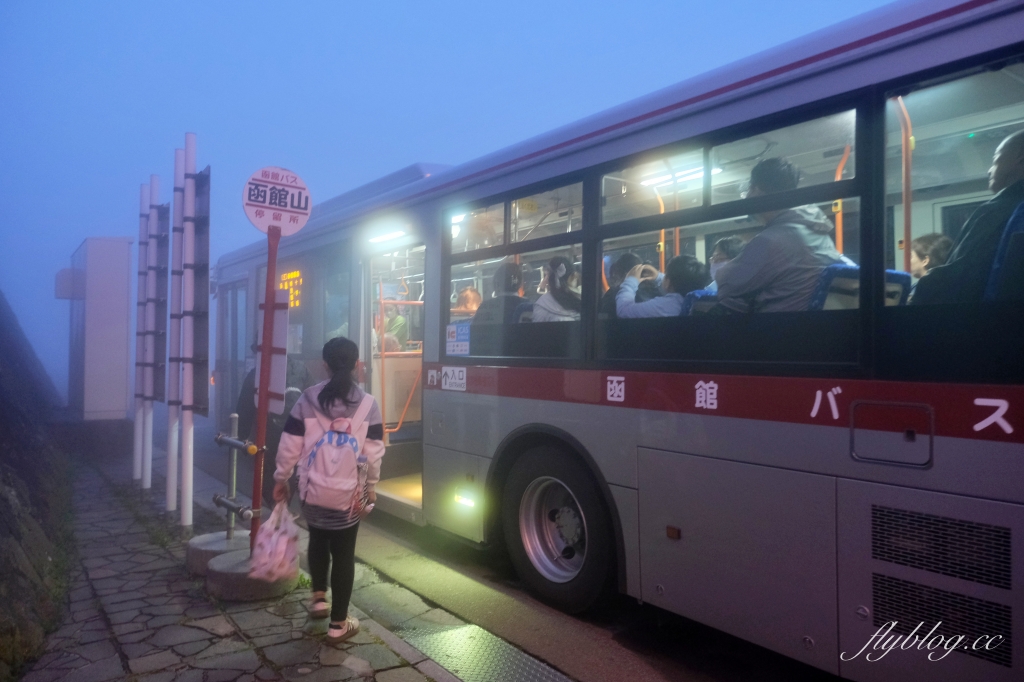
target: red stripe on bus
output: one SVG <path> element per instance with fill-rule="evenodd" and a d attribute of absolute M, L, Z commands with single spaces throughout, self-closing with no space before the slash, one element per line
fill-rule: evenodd
<path fill-rule="evenodd" d="M 906 23 L 770 70 L 630 118 L 550 146 L 469 174 L 414 194 L 404 199 L 407 201 L 451 187 L 509 167 L 647 120 L 760 82 L 872 44 L 993 3 L 1000 0 L 972 0 Z"/>
<path fill-rule="evenodd" d="M 882 409 L 858 409 L 858 428 L 898 432 L 922 429 L 922 407 L 932 411 L 935 435 L 1017 443 L 1024 442 L 1024 386 L 965 385 L 830 379 L 687 374 L 483 366 L 458 366 L 466 369 L 466 392 L 470 394 L 643 409 L 647 410 L 850 428 L 851 409 L 855 404 L 876 405 Z M 441 363 L 423 363 L 427 373 L 426 390 L 441 390 L 443 367 Z M 994 418 L 1006 403 L 1005 413 Z M 618 384 L 624 388 L 620 396 L 616 391 Z"/>

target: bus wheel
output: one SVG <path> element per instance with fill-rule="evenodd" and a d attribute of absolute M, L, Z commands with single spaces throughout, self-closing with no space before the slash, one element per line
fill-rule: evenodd
<path fill-rule="evenodd" d="M 575 459 L 556 447 L 546 445 L 532 448 L 524 453 L 512 467 L 505 485 L 502 503 L 502 518 L 504 534 L 511 559 L 520 577 L 534 593 L 556 608 L 572 613 L 583 611 L 593 605 L 604 591 L 612 574 L 613 557 L 610 520 L 599 490 L 588 471 Z"/>

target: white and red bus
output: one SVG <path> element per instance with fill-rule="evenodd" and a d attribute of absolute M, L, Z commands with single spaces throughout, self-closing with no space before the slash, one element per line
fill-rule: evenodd
<path fill-rule="evenodd" d="M 911 244 L 927 234 L 956 240 L 967 217 L 991 197 L 986 174 L 999 141 L 1024 127 L 1024 2 L 1016 0 L 933 1 L 893 5 L 455 168 L 414 166 L 319 205 L 305 231 L 281 244 L 281 286 L 293 290 L 288 352 L 320 377 L 320 346 L 330 337 L 344 334 L 361 344 L 363 380 L 382 404 L 389 442 L 377 507 L 480 544 L 504 543 L 524 582 L 546 601 L 569 611 L 587 608 L 609 587 L 846 678 L 860 680 L 1020 680 L 1024 666 L 1024 303 L 1009 290 L 965 303 L 912 305 Z M 750 215 L 817 206 L 832 224 L 829 234 L 845 262 L 824 270 L 806 311 L 702 314 L 700 304 L 673 318 L 615 319 L 600 302 L 616 281 L 609 265 L 628 252 L 662 270 L 673 256 L 688 254 L 707 264 L 717 239 L 735 235 L 748 243 L 764 226 Z M 221 258 L 216 271 L 219 324 L 216 371 L 220 420 L 232 411 L 255 333 L 255 297 L 261 289 L 265 251 L 259 243 Z M 558 322 L 535 320 L 554 256 L 579 272 L 580 310 Z M 793 190 L 747 198 L 745 188 L 755 163 L 782 156 L 803 173 Z M 888 636 L 928 637 L 925 644 L 884 653 Z M 1007 255 L 1002 273 L 1014 281 L 1016 252 Z"/>

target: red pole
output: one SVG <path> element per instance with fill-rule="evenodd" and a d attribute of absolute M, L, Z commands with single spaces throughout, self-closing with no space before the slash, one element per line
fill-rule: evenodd
<path fill-rule="evenodd" d="M 260 511 L 262 499 L 264 451 L 266 442 L 266 432 L 269 403 L 269 388 L 273 342 L 275 303 L 276 258 L 281 234 L 280 227 L 271 225 L 268 230 L 268 253 L 262 338 L 262 346 L 260 350 L 260 378 L 257 403 L 255 444 L 258 449 L 255 456 L 252 501 L 253 517 L 250 530 L 250 552 L 254 547 L 257 533 L 260 526 Z"/>

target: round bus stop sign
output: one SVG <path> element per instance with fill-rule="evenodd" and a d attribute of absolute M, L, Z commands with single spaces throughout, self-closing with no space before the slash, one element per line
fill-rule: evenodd
<path fill-rule="evenodd" d="M 243 206 L 248 219 L 262 232 L 267 233 L 272 225 L 280 228 L 281 236 L 288 236 L 296 233 L 306 224 L 312 209 L 312 204 L 308 189 L 301 178 L 289 170 L 277 167 L 265 167 L 253 174 L 248 181 L 243 192 Z"/>

